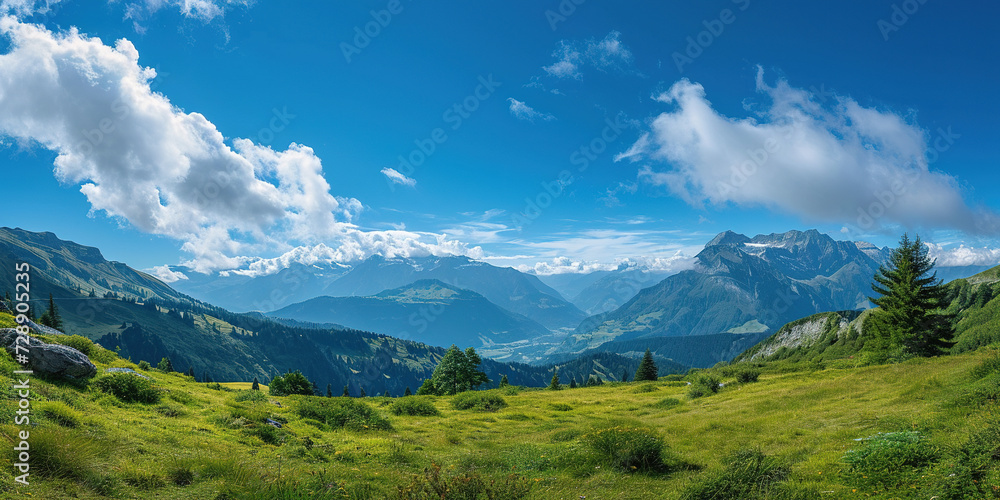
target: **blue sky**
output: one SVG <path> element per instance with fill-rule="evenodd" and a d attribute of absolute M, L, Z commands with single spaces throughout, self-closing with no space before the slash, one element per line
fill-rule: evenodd
<path fill-rule="evenodd" d="M 204 270 L 246 269 L 265 274 L 293 261 L 358 260 L 374 253 L 395 255 L 460 254 L 540 272 L 597 269 L 629 257 L 663 269 L 681 269 L 715 233 L 729 229 L 749 235 L 815 227 L 835 237 L 892 245 L 903 230 L 919 231 L 943 264 L 1000 263 L 1000 206 L 997 135 L 1000 38 L 991 24 L 1000 7 L 971 2 L 861 1 L 821 4 L 744 0 L 644 2 L 624 6 L 590 0 L 484 2 L 443 7 L 406 0 L 300 6 L 268 1 L 174 0 L 105 2 L 4 0 L 0 42 L 0 159 L 8 180 L 0 188 L 9 205 L 0 222 L 101 247 L 106 256 L 145 269 L 182 263 Z"/>

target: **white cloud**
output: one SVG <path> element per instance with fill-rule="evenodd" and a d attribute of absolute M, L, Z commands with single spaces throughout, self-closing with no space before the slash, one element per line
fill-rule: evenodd
<path fill-rule="evenodd" d="M 970 208 L 965 202 L 954 177 L 929 169 L 930 142 L 939 147 L 957 139 L 948 132 L 931 142 L 925 132 L 895 113 L 863 107 L 850 98 L 838 97 L 827 108 L 810 92 L 790 87 L 785 80 L 769 87 L 758 71 L 757 90 L 771 100 L 756 117 L 732 118 L 719 114 L 707 99 L 702 86 L 682 78 L 658 99 L 677 108 L 659 115 L 652 123 L 650 135 L 644 136 L 616 159 L 647 159 L 664 163 L 666 167 L 643 166 L 638 179 L 651 185 L 662 186 L 692 205 L 733 203 L 744 206 L 762 205 L 798 215 L 807 220 L 851 223 L 867 230 L 894 223 L 909 227 L 952 228 L 971 233 L 1000 233 L 1000 219 L 994 211 Z"/>
<path fill-rule="evenodd" d="M 1000 249 L 983 247 L 982 248 L 966 247 L 964 244 L 957 247 L 947 248 L 942 245 L 931 243 L 925 243 L 928 247 L 929 255 L 932 259 L 936 259 L 936 266 L 941 267 L 966 266 L 993 266 L 1000 265 Z"/>
<path fill-rule="evenodd" d="M 391 254 L 434 252 L 475 254 L 476 250 L 442 236 L 399 231 L 363 232 L 350 223 L 363 208 L 359 200 L 332 195 L 320 160 L 311 148 L 293 143 L 282 152 L 238 138 L 229 147 L 215 126 L 199 113 L 186 113 L 149 87 L 156 71 L 138 65 L 139 53 L 127 39 L 118 40 L 113 48 L 74 29 L 57 35 L 40 26 L 22 23 L 10 16 L 0 18 L 0 35 L 10 38 L 11 49 L 0 57 L 0 134 L 13 138 L 24 147 L 39 145 L 57 153 L 54 173 L 63 184 L 78 185 L 95 212 L 103 212 L 148 233 L 167 236 L 183 242 L 182 249 L 193 256 L 187 264 L 199 271 L 240 268 L 257 260 L 244 255 L 287 250 L 297 245 L 335 244 L 338 259 L 353 260 L 376 253 Z"/>
<path fill-rule="evenodd" d="M 49 12 L 53 5 L 60 3 L 60 0 L 2 0 L 0 3 L 0 15 L 8 14 L 20 17 L 24 17 L 36 14 L 45 14 Z"/>
<path fill-rule="evenodd" d="M 545 121 L 550 121 L 556 119 L 552 114 L 540 112 L 524 103 L 513 98 L 509 98 L 506 100 L 510 103 L 509 110 L 512 115 L 519 119 L 533 122 L 537 119 Z"/>
<path fill-rule="evenodd" d="M 570 43 L 563 41 L 558 49 L 552 55 L 560 59 L 551 65 L 541 68 L 547 73 L 552 76 L 559 78 L 570 78 L 578 79 L 583 76 L 579 71 L 579 65 L 581 61 L 581 54 Z"/>
<path fill-rule="evenodd" d="M 608 208 L 621 206 L 622 204 L 618 196 L 623 193 L 630 194 L 635 194 L 638 189 L 638 184 L 633 182 L 626 183 L 618 182 L 617 185 L 607 188 L 605 196 L 597 199 L 603 202 Z"/>
<path fill-rule="evenodd" d="M 616 31 L 611 31 L 605 38 L 599 41 L 591 40 L 587 42 L 586 49 L 587 60 L 600 70 L 625 70 L 631 63 L 633 59 L 632 53 L 620 42 L 620 32 Z"/>
<path fill-rule="evenodd" d="M 586 64 L 603 71 L 625 71 L 632 65 L 633 55 L 620 40 L 621 33 L 617 31 L 611 31 L 601 40 L 590 39 L 584 42 L 577 42 L 565 40 L 561 41 L 556 51 L 552 55 L 558 59 L 551 65 L 541 68 L 552 77 L 582 79 L 581 67 Z"/>
<path fill-rule="evenodd" d="M 416 180 L 405 175 L 390 167 L 384 167 L 380 171 L 388 180 L 394 184 L 410 187 L 416 187 Z"/>
<path fill-rule="evenodd" d="M 625 267 L 651 271 L 673 273 L 694 268 L 696 260 L 680 251 L 669 257 L 648 257 L 644 256 L 625 258 L 619 258 L 612 261 L 582 261 L 563 256 L 553 258 L 549 261 L 537 262 L 533 264 L 522 264 L 514 267 L 520 271 L 537 275 L 570 274 L 587 274 L 598 271 L 611 271 Z"/>
<path fill-rule="evenodd" d="M 165 283 L 173 283 L 177 281 L 189 279 L 184 273 L 172 270 L 166 265 L 153 267 L 153 268 L 147 271 Z"/>
<path fill-rule="evenodd" d="M 146 19 L 151 15 L 165 8 L 178 9 L 185 17 L 197 19 L 207 23 L 219 17 L 223 17 L 226 11 L 235 7 L 248 7 L 253 4 L 253 0 L 141 0 L 134 2 L 127 3 L 125 7 L 125 18 L 138 22 Z"/>

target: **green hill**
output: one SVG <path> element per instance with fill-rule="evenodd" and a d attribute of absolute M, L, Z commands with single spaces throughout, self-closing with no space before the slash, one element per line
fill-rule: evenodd
<path fill-rule="evenodd" d="M 965 354 L 879 366 L 820 369 L 807 363 L 775 369 L 766 364 L 755 383 L 735 366 L 691 373 L 686 378 L 697 386 L 712 376 L 725 384 L 716 394 L 695 398 L 685 380 L 612 384 L 559 391 L 510 388 L 445 397 L 363 398 L 277 397 L 197 382 L 181 374 L 146 371 L 103 350 L 91 353 L 101 373 L 94 380 L 74 382 L 31 379 L 32 426 L 12 426 L 18 401 L 12 390 L 15 365 L 6 353 L 0 354 L 0 384 L 8 389 L 0 405 L 0 433 L 14 443 L 20 430 L 30 430 L 31 486 L 19 486 L 13 481 L 14 446 L 2 454 L 2 498 L 84 498 L 215 499 L 350 498 L 355 499 L 432 498 L 415 494 L 438 485 L 448 499 L 474 488 L 489 490 L 494 498 L 562 499 L 823 498 L 995 498 L 1000 481 L 1000 428 L 995 409 L 1000 393 L 1000 351 L 988 348 Z M 136 375 L 104 373 L 107 367 L 133 368 L 151 379 L 156 402 L 124 402 L 132 392 L 115 389 L 103 380 L 117 376 L 138 383 Z M 494 410 L 477 412 L 477 404 Z"/>

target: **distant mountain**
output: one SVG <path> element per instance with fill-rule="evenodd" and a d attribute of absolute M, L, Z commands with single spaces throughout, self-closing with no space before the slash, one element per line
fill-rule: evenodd
<path fill-rule="evenodd" d="M 338 297 L 322 296 L 269 312 L 267 316 L 319 323 L 334 323 L 361 330 L 370 331 L 444 347 L 454 344 L 479 348 L 549 335 L 549 331 L 543 326 L 525 317 L 500 308 L 478 293 L 454 287 L 437 280 L 420 280 L 406 286 L 382 292 L 372 296 Z"/>
<path fill-rule="evenodd" d="M 768 332 L 739 334 L 725 333 L 718 334 L 665 337 L 649 337 L 608 342 L 578 354 L 553 355 L 548 361 L 557 362 L 563 359 L 573 359 L 577 357 L 585 357 L 598 353 L 617 353 L 627 357 L 640 358 L 646 349 L 650 349 L 656 360 L 666 360 L 679 365 L 697 368 L 709 368 L 720 362 L 728 362 L 768 337 Z"/>
<path fill-rule="evenodd" d="M 879 264 L 871 255 L 883 251 L 849 242 L 837 241 L 815 230 L 756 236 L 752 238 L 728 231 L 717 235 L 697 256 L 697 268 L 668 277 L 655 285 L 641 291 L 627 303 L 616 310 L 592 317 L 583 322 L 566 341 L 562 348 L 565 352 L 578 353 L 610 341 L 665 336 L 702 335 L 732 331 L 773 331 L 787 322 L 819 312 L 867 308 L 871 279 Z"/>
<path fill-rule="evenodd" d="M 462 257 L 390 258 L 374 256 L 350 268 L 337 268 L 333 265 L 317 268 L 302 266 L 291 267 L 277 274 L 249 279 L 202 275 L 187 282 L 183 279 L 174 285 L 205 301 L 223 304 L 240 311 L 262 310 L 269 311 L 318 296 L 371 296 L 383 291 L 400 287 L 424 279 L 435 279 L 458 288 L 474 291 L 500 307 L 525 316 L 551 329 L 575 327 L 586 315 L 537 278 L 510 268 L 503 268 Z M 213 281 L 229 282 L 227 285 L 216 285 Z"/>
<path fill-rule="evenodd" d="M 537 275 L 538 279 L 548 286 L 555 290 L 563 297 L 571 300 L 578 295 L 585 289 L 602 278 L 612 273 L 612 271 L 596 271 L 588 273 L 569 273 L 545 275 Z"/>
<path fill-rule="evenodd" d="M 622 268 L 609 272 L 582 290 L 570 300 L 574 305 L 591 315 L 603 313 L 616 309 L 627 302 L 641 290 L 657 284 L 672 273 L 633 268 Z"/>

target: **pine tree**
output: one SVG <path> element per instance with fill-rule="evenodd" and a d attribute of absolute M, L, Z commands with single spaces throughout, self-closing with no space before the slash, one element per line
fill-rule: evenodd
<path fill-rule="evenodd" d="M 259 391 L 260 389 L 258 378 L 255 376 L 253 380 L 253 384 L 252 385 L 251 390 Z"/>
<path fill-rule="evenodd" d="M 332 384 L 330 383 L 328 383 L 326 387 L 326 397 L 331 398 L 332 398 L 333 394 L 332 393 Z"/>
<path fill-rule="evenodd" d="M 207 370 L 204 373 L 203 378 L 203 382 L 205 383 L 209 383 L 213 382 Z"/>
<path fill-rule="evenodd" d="M 62 320 L 58 312 L 58 309 L 54 302 L 51 292 L 49 295 L 49 308 L 39 319 L 39 323 L 61 331 L 63 327 Z"/>
<path fill-rule="evenodd" d="M 187 375 L 193 378 L 195 378 L 195 374 L 193 366 L 190 366 Z M 256 376 L 255 378 L 255 383 L 256 381 Z"/>
<path fill-rule="evenodd" d="M 628 382 L 628 373 L 627 369 L 624 369 L 622 375 L 621 381 L 624 382 Z"/>
<path fill-rule="evenodd" d="M 387 389 L 386 391 L 384 391 L 383 397 L 387 397 L 386 398 L 390 397 L 390 395 Z"/>
<path fill-rule="evenodd" d="M 634 377 L 634 381 L 638 382 L 641 381 L 654 381 L 658 380 L 658 369 L 652 356 L 650 349 L 647 348 Z"/>
<path fill-rule="evenodd" d="M 172 363 L 168 357 L 163 357 L 157 366 L 158 370 L 165 373 L 169 373 L 174 371 Z"/>
<path fill-rule="evenodd" d="M 342 397 L 350 397 L 349 388 L 348 384 L 347 386 L 346 384 L 343 389 Z"/>
<path fill-rule="evenodd" d="M 555 368 L 553 376 L 550 382 L 549 389 L 552 390 L 560 390 L 560 383 L 558 373 L 558 368 Z"/>
<path fill-rule="evenodd" d="M 508 378 L 506 374 L 503 374 L 499 382 L 499 387 L 501 388 L 509 386 L 509 383 Z"/>
<path fill-rule="evenodd" d="M 865 327 L 870 338 L 865 347 L 880 357 L 890 356 L 898 352 L 920 356 L 933 356 L 942 354 L 953 344 L 950 339 L 954 333 L 950 318 L 940 310 L 947 306 L 946 300 L 947 290 L 933 271 L 935 261 L 928 256 L 928 249 L 917 236 L 912 242 L 906 233 L 900 238 L 899 247 L 893 250 L 886 265 L 880 266 L 874 277 L 872 288 L 880 297 L 868 299 L 880 308 L 873 312 Z"/>
<path fill-rule="evenodd" d="M 571 380 L 569 387 L 569 388 L 574 389 L 578 387 L 577 383 L 574 376 Z"/>
<path fill-rule="evenodd" d="M 363 398 L 367 397 L 366 392 L 363 387 L 362 389 L 361 387 L 360 391 L 360 395 L 359 397 Z"/>
<path fill-rule="evenodd" d="M 404 396 L 408 396 L 413 395 L 409 386 L 405 387 Z"/>

